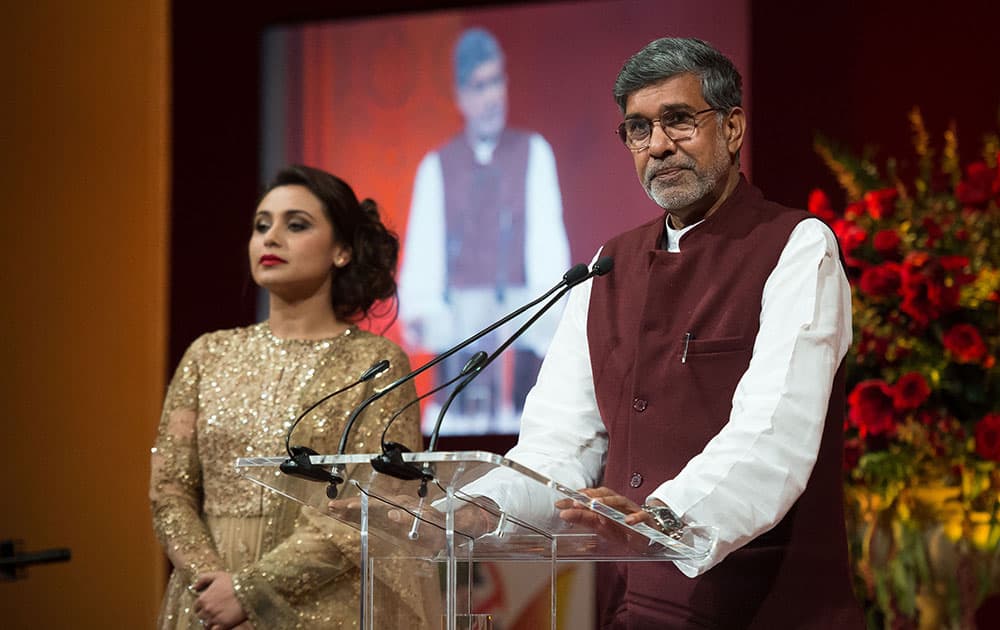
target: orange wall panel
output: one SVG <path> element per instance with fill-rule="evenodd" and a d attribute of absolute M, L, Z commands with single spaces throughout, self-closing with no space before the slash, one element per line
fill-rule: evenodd
<path fill-rule="evenodd" d="M 0 584 L 0 624 L 5 628 L 152 628 L 163 584 L 163 559 L 151 529 L 147 499 L 148 457 L 164 389 L 166 336 L 168 171 L 168 0 L 109 0 L 99 3 L 38 0 L 30 3 L 9 3 L 0 12 L 0 55 L 8 72 L 0 112 L 0 174 L 4 196 L 0 280 L 4 294 L 0 315 L 0 422 L 4 445 L 0 459 L 0 539 L 23 539 L 27 551 L 69 546 L 71 562 L 31 567 L 27 579 Z"/>

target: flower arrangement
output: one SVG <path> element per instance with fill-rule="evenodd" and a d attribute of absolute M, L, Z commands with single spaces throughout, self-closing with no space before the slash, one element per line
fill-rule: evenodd
<path fill-rule="evenodd" d="M 828 222 L 838 237 L 852 289 L 855 340 L 848 361 L 848 407 L 846 424 L 845 470 L 852 549 L 859 595 L 867 603 L 870 627 L 973 627 L 972 616 L 982 599 L 1000 589 L 1000 368 L 997 363 L 1000 338 L 1000 140 L 995 134 L 985 137 L 981 158 L 961 169 L 954 123 L 947 131 L 938 156 L 919 112 L 916 108 L 908 116 L 914 133 L 915 163 L 904 164 L 890 158 L 879 169 L 870 153 L 857 158 L 819 137 L 814 148 L 835 175 L 846 195 L 846 208 L 834 213 L 828 195 L 817 189 L 810 195 L 809 210 Z M 915 172 L 906 184 L 901 171 Z"/>

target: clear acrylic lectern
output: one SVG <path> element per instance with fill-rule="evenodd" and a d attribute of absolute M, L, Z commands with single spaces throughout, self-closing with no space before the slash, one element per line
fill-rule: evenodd
<path fill-rule="evenodd" d="M 344 480 L 334 503 L 326 496 L 327 484 L 286 475 L 278 469 L 284 458 L 240 458 L 236 465 L 238 474 L 273 491 L 318 510 L 359 531 L 359 562 L 362 578 L 359 627 L 365 630 L 387 627 L 379 624 L 380 601 L 396 596 L 402 575 L 440 584 L 440 609 L 427 624 L 434 630 L 461 630 L 469 612 L 473 562 L 545 562 L 551 566 L 550 592 L 553 630 L 556 626 L 556 571 L 558 562 L 699 560 L 708 554 L 715 542 L 714 528 L 694 524 L 677 540 L 645 525 L 626 526 L 623 514 L 499 455 L 482 451 L 405 453 L 402 458 L 429 473 L 424 480 L 402 480 L 376 471 L 370 463 L 373 455 L 320 455 L 311 457 L 312 464 L 339 471 Z M 572 498 L 596 514 L 598 526 L 571 525 L 558 518 L 555 501 Z M 504 512 L 488 499 L 491 487 L 519 497 L 516 509 L 506 505 Z"/>

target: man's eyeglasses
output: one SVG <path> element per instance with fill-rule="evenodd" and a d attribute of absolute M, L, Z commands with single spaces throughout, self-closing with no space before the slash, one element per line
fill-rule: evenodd
<path fill-rule="evenodd" d="M 662 130 L 673 143 L 691 139 L 697 131 L 699 124 L 697 117 L 709 112 L 719 111 L 719 108 L 708 108 L 694 112 L 681 112 L 673 111 L 662 114 L 660 118 L 651 120 L 643 117 L 628 118 L 618 126 L 617 133 L 624 145 L 633 152 L 639 152 L 649 147 L 651 143 L 653 124 L 659 124 Z"/>

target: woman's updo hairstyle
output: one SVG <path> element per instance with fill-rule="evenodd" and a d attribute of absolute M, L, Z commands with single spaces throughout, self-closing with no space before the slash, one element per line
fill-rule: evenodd
<path fill-rule="evenodd" d="M 351 187 L 338 177 L 318 169 L 301 165 L 291 165 L 279 171 L 264 191 L 264 195 L 279 186 L 300 185 L 306 188 L 322 202 L 325 213 L 332 225 L 335 241 L 351 248 L 350 260 L 344 267 L 332 269 L 331 301 L 336 316 L 343 321 L 357 321 L 368 316 L 375 302 L 395 297 L 397 288 L 395 277 L 399 248 L 399 238 L 381 222 L 377 205 L 373 200 L 367 198 L 360 202 Z"/>

